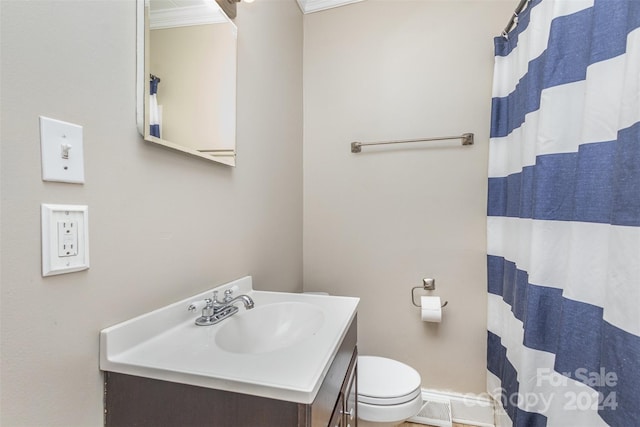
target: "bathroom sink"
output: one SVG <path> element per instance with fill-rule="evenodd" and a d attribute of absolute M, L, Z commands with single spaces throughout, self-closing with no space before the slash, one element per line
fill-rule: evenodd
<path fill-rule="evenodd" d="M 261 306 L 235 315 L 220 327 L 215 339 L 217 345 L 223 350 L 234 353 L 251 353 L 255 354 L 273 351 L 289 347 L 313 336 L 322 326 L 324 322 L 324 312 L 316 306 L 303 302 L 283 302 Z"/>
<path fill-rule="evenodd" d="M 102 330 L 100 336 L 100 368 L 107 371 L 287 401 L 309 404 L 313 401 L 349 327 L 356 316 L 358 298 L 254 290 L 251 277 L 247 276 L 182 300 Z M 254 309 L 246 310 L 240 303 L 238 312 L 213 326 L 199 326 L 194 323 L 200 313 L 187 310 L 191 303 L 211 298 L 213 290 L 223 295 L 226 290 L 232 290 L 234 295 L 248 295 L 254 302 Z"/>

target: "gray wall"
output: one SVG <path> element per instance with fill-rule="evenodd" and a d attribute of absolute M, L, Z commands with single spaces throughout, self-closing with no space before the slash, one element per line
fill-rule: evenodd
<path fill-rule="evenodd" d="M 153 146 L 140 139 L 135 124 L 135 1 L 25 1 L 1 0 L 1 193 L 1 426 L 97 426 L 102 424 L 102 386 L 98 363 L 98 332 L 103 328 L 249 273 L 257 288 L 297 292 L 302 289 L 302 16 L 294 1 L 262 1 L 238 7 L 239 48 L 238 69 L 238 161 L 235 169 Z M 89 206 L 91 270 L 48 278 L 41 278 L 40 203 L 85 204 Z M 42 182 L 40 173 L 39 114 L 84 126 L 86 184 L 80 185 Z"/>
<path fill-rule="evenodd" d="M 485 388 L 486 315 L 486 203 L 487 165 L 494 36 L 502 31 L 514 7 L 514 1 L 399 1 L 371 0 L 304 17 L 304 288 L 362 297 L 359 309 L 359 352 L 391 357 L 414 366 L 422 375 L 423 387 L 464 392 L 482 392 Z M 410 290 L 425 277 L 436 277 L 437 294 L 449 301 L 441 324 L 421 323 L 419 310 L 411 304 Z M 361 154 L 350 153 L 350 141 L 378 141 L 456 135 L 474 131 L 477 144 L 463 148 L 458 141 L 363 149 Z"/>
<path fill-rule="evenodd" d="M 504 27 L 516 1 L 431 1 L 371 0 L 302 17 L 293 0 L 264 0 L 239 5 L 238 116 L 238 166 L 234 169 L 149 145 L 138 136 L 135 123 L 135 4 L 133 0 L 57 1 L 1 0 L 1 273 L 1 426 L 101 426 L 101 376 L 98 370 L 98 330 L 245 274 L 252 274 L 259 289 L 301 291 L 304 267 L 305 289 L 360 296 L 360 352 L 389 356 L 410 363 L 422 373 L 424 387 L 470 392 L 483 392 L 486 329 L 485 214 L 487 145 L 492 65 L 492 37 Z M 40 203 L 89 204 L 91 270 L 42 279 L 40 252 Z M 84 125 L 86 185 L 41 182 L 38 125 L 39 114 Z M 426 276 L 437 277 L 438 294 L 450 301 L 442 325 L 422 324 L 408 292 Z M 476 134 L 476 146 L 463 148 L 452 142 L 349 153 L 349 142 L 457 134 L 470 131 Z"/>

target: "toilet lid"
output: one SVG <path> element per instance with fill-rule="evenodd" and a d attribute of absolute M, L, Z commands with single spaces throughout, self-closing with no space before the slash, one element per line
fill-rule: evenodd
<path fill-rule="evenodd" d="M 358 392 L 359 400 L 363 402 L 378 403 L 382 401 L 392 400 L 396 403 L 402 403 L 413 399 L 420 394 L 421 378 L 418 372 L 410 366 L 392 359 L 374 356 L 358 356 Z"/>

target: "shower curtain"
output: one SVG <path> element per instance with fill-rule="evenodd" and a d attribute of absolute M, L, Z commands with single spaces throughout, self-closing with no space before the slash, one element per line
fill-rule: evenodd
<path fill-rule="evenodd" d="M 499 425 L 580 427 L 601 426 L 640 427 L 640 0 L 532 0 L 518 18 L 517 27 L 505 37 L 497 37 L 492 105 L 488 194 L 488 392 L 503 406 Z"/>

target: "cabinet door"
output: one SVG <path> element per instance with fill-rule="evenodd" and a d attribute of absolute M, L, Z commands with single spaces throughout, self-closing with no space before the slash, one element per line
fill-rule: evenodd
<path fill-rule="evenodd" d="M 344 414 L 344 427 L 357 427 L 357 363 L 353 363 L 352 368 L 349 373 L 349 380 L 346 384 L 344 395 L 344 403 L 345 407 Z M 357 353 L 354 357 L 354 361 L 357 361 Z"/>
<path fill-rule="evenodd" d="M 341 392 L 331 417 L 331 420 L 328 427 L 345 427 L 343 414 L 344 412 L 344 405 L 345 401 L 344 396 Z"/>

